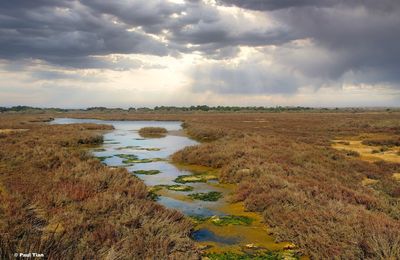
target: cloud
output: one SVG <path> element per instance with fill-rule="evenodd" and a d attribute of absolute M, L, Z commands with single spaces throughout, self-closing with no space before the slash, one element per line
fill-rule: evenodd
<path fill-rule="evenodd" d="M 221 3 L 264 12 L 287 26 L 289 33 L 295 31 L 297 40 L 307 40 L 312 43 L 307 46 L 300 47 L 288 42 L 281 43 L 278 50 L 282 63 L 298 71 L 311 78 L 325 79 L 327 81 L 335 80 L 339 81 L 348 80 L 350 74 L 355 75 L 351 78 L 358 83 L 372 83 L 383 82 L 390 83 L 394 87 L 398 87 L 400 83 L 398 69 L 400 65 L 400 50 L 397 45 L 400 40 L 400 2 L 393 0 L 374 1 L 370 0 L 362 1 L 310 0 L 306 1 L 286 0 L 274 0 L 268 1 L 254 0 L 250 1 L 238 0 L 220 0 Z"/>
<path fill-rule="evenodd" d="M 34 81 L 62 82 L 66 89 L 70 82 L 87 81 L 86 70 L 92 70 L 97 76 L 107 71 L 112 79 L 135 83 L 143 87 L 144 82 L 137 82 L 135 77 L 144 80 L 147 71 L 154 72 L 154 80 L 170 74 L 172 84 L 168 88 L 175 84 L 188 85 L 190 90 L 196 93 L 204 91 L 221 95 L 296 95 L 305 87 L 314 91 L 328 87 L 340 89 L 347 85 L 385 86 L 394 89 L 400 89 L 400 47 L 400 2 L 396 0 L 252 0 L 188 0 L 184 1 L 142 0 L 124 0 L 118 1 L 84 0 L 13 0 L 0 3 L 0 58 L 3 71 L 12 73 L 20 72 Z M 179 74 L 178 70 L 189 71 L 186 78 L 172 80 L 175 75 Z"/>
<path fill-rule="evenodd" d="M 108 14 L 117 18 L 126 24 L 133 26 L 140 26 L 147 32 L 157 34 L 165 27 L 165 23 L 170 19 L 172 15 L 177 15 L 182 13 L 185 9 L 185 5 L 173 3 L 168 1 L 160 0 L 151 0 L 153 1 L 144 0 L 126 1 L 128 0 L 118 1 L 88 0 L 81 2 L 86 6 L 97 13 Z"/>
<path fill-rule="evenodd" d="M 127 25 L 115 22 L 108 16 L 102 13 L 96 13 L 76 1 L 39 1 L 35 4 L 31 1 L 15 1 L 14 5 L 9 3 L 0 6 L 0 57 L 4 59 L 32 58 L 44 60 L 61 66 L 65 60 L 68 66 L 72 64 L 67 61 L 75 60 L 82 60 L 81 64 L 93 64 L 93 55 L 126 54 L 135 53 L 159 55 L 167 55 L 168 51 L 165 44 L 140 31 L 132 30 Z"/>
<path fill-rule="evenodd" d="M 299 85 L 303 84 L 303 79 L 297 75 L 292 71 L 278 65 L 272 63 L 269 57 L 259 51 L 248 55 L 235 62 L 228 64 L 224 61 L 208 63 L 196 66 L 191 71 L 191 77 L 193 80 L 191 87 L 192 91 L 199 93 L 208 91 L 219 94 L 248 94 L 252 95 L 259 94 L 281 94 L 290 95 L 296 93 Z"/>
<path fill-rule="evenodd" d="M 167 1 L 126 1 L 110 2 L 97 0 L 79 1 L 69 1 L 65 0 L 53 1 L 18 1 L 8 2 L 0 6 L 0 58 L 7 59 L 30 58 L 43 60 L 54 64 L 70 66 L 79 62 L 79 69 L 86 64 L 90 67 L 95 67 L 92 56 L 103 56 L 111 54 L 147 54 L 161 56 L 198 52 L 211 58 L 224 57 L 237 54 L 233 50 L 239 46 L 260 46 L 281 44 L 292 40 L 295 36 L 282 27 L 265 26 L 255 23 L 240 10 L 228 11 L 201 1 L 190 1 L 180 4 Z M 100 61 L 98 67 L 106 65 Z"/>
<path fill-rule="evenodd" d="M 307 7 L 315 8 L 336 7 L 340 6 L 349 8 L 359 6 L 364 6 L 372 10 L 390 10 L 393 8 L 399 8 L 398 0 L 383 0 L 379 1 L 371 0 L 365 0 L 361 1 L 357 0 L 294 0 L 218 0 L 219 4 L 231 6 L 236 6 L 247 9 L 259 11 L 272 11 L 284 9 L 295 9 Z"/>

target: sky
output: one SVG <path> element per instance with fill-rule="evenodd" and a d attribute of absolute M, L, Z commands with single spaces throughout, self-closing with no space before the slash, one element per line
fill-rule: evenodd
<path fill-rule="evenodd" d="M 182 106 L 198 105 L 275 106 L 353 107 L 400 106 L 400 0 L 120 0 L 116 1 L 100 0 L 2 0 L 0 6 L 0 106 L 25 105 L 43 107 L 82 108 L 96 106 L 118 107 L 122 108 L 165 105 Z"/>

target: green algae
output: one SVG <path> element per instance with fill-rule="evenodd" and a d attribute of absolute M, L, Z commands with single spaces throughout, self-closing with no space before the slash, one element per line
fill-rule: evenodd
<path fill-rule="evenodd" d="M 159 151 L 162 149 L 160 148 L 148 148 L 144 147 L 146 148 L 136 148 L 136 150 L 140 150 L 151 151 Z"/>
<path fill-rule="evenodd" d="M 160 158 L 150 158 L 148 159 L 142 159 L 132 160 L 131 163 L 149 163 L 153 162 L 164 161 L 164 159 Z"/>
<path fill-rule="evenodd" d="M 183 183 L 206 182 L 209 180 L 217 180 L 217 177 L 213 175 L 179 175 L 174 181 L 178 183 Z"/>
<path fill-rule="evenodd" d="M 165 188 L 169 190 L 176 191 L 183 191 L 181 192 L 192 191 L 193 189 L 193 187 L 192 186 L 184 185 L 157 185 L 152 187 L 157 190 L 157 191 L 163 189 L 161 188 Z"/>
<path fill-rule="evenodd" d="M 160 196 L 153 191 L 149 191 L 147 197 L 152 200 L 155 201 L 157 201 L 158 200 Z"/>
<path fill-rule="evenodd" d="M 125 164 L 134 163 L 147 163 L 161 161 L 164 159 L 158 158 L 151 158 L 139 159 L 138 156 L 131 154 L 117 154 L 116 156 L 123 159 L 125 159 L 121 162 Z"/>
<path fill-rule="evenodd" d="M 239 216 L 229 215 L 227 216 L 214 216 L 210 217 L 200 216 L 190 216 L 190 217 L 195 224 L 200 224 L 209 221 L 213 224 L 217 226 L 239 225 L 250 226 L 254 220 L 252 218 L 244 216 Z"/>
<path fill-rule="evenodd" d="M 182 185 L 166 185 L 166 187 L 168 190 L 177 191 L 192 191 L 193 189 L 193 187 L 192 186 Z"/>
<path fill-rule="evenodd" d="M 116 154 L 118 155 L 114 155 L 125 160 L 121 161 L 124 163 L 134 163 L 137 159 L 138 161 L 138 157 L 136 155 L 130 154 Z"/>
<path fill-rule="evenodd" d="M 151 151 L 159 151 L 162 149 L 160 148 L 149 148 L 137 146 L 127 146 L 123 147 L 119 147 L 114 150 L 119 150 L 132 149 L 136 150 Z"/>
<path fill-rule="evenodd" d="M 205 222 L 209 220 L 211 218 L 209 217 L 195 215 L 193 216 L 189 216 L 190 219 L 196 224 L 200 224 Z"/>
<path fill-rule="evenodd" d="M 135 174 L 148 175 L 155 175 L 160 173 L 162 171 L 156 170 L 137 170 L 132 172 Z"/>
<path fill-rule="evenodd" d="M 215 216 L 211 217 L 211 223 L 218 226 L 235 225 L 243 225 L 250 226 L 253 221 L 254 220 L 250 218 L 245 216 L 238 216 L 230 215 L 228 216 L 220 216 L 222 217 Z"/>
<path fill-rule="evenodd" d="M 205 201 L 216 201 L 223 197 L 221 192 L 212 191 L 210 192 L 201 193 L 197 193 L 189 194 L 188 196 L 193 199 Z"/>
<path fill-rule="evenodd" d="M 103 162 L 107 159 L 113 157 L 111 156 L 96 156 L 96 158 L 102 162 Z"/>
<path fill-rule="evenodd" d="M 107 150 L 103 148 L 96 148 L 92 150 L 94 151 L 92 152 L 103 152 Z"/>

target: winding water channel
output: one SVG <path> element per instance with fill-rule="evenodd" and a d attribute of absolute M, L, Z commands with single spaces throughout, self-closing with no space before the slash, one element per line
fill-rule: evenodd
<path fill-rule="evenodd" d="M 275 243 L 264 224 L 260 215 L 250 212 L 245 212 L 242 203 L 229 203 L 229 196 L 235 189 L 234 185 L 218 183 L 218 174 L 216 170 L 200 167 L 177 165 L 171 163 L 168 158 L 175 152 L 184 148 L 198 143 L 184 135 L 181 126 L 181 122 L 173 121 L 109 121 L 90 119 L 56 118 L 51 124 L 93 123 L 113 125 L 114 129 L 104 134 L 104 143 L 99 147 L 90 151 L 105 164 L 111 167 L 124 167 L 130 172 L 140 178 L 155 193 L 157 202 L 169 208 L 175 209 L 190 217 L 197 223 L 192 238 L 207 252 L 229 252 L 240 253 L 258 250 L 269 250 L 284 252 L 283 249 L 290 247 L 287 243 Z M 165 137 L 155 138 L 145 138 L 139 135 L 138 130 L 149 126 L 166 128 L 169 132 Z M 210 201 L 205 201 L 192 194 L 207 194 L 214 191 L 218 196 Z"/>

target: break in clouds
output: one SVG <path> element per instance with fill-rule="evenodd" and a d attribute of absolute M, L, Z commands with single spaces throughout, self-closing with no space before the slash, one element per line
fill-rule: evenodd
<path fill-rule="evenodd" d="M 400 2 L 396 0 L 252 0 L 188 0 L 184 1 L 138 0 L 109 1 L 99 0 L 72 1 L 67 0 L 16 0 L 0 2 L 0 61 L 2 73 L 21 73 L 35 81 L 43 80 L 56 86 L 58 81 L 71 81 L 62 88 L 68 88 L 68 84 L 76 84 L 71 89 L 76 89 L 78 83 L 102 81 L 107 82 L 101 72 L 106 71 L 122 72 L 149 71 L 168 69 L 168 60 L 188 64 L 182 71 L 188 79 L 183 83 L 189 92 L 237 95 L 294 95 L 304 88 L 315 90 L 324 87 L 339 89 L 345 85 L 366 86 L 387 89 L 391 91 L 398 90 L 400 81 Z M 8 89 L 13 82 L 2 82 L 0 90 L 7 84 Z"/>

